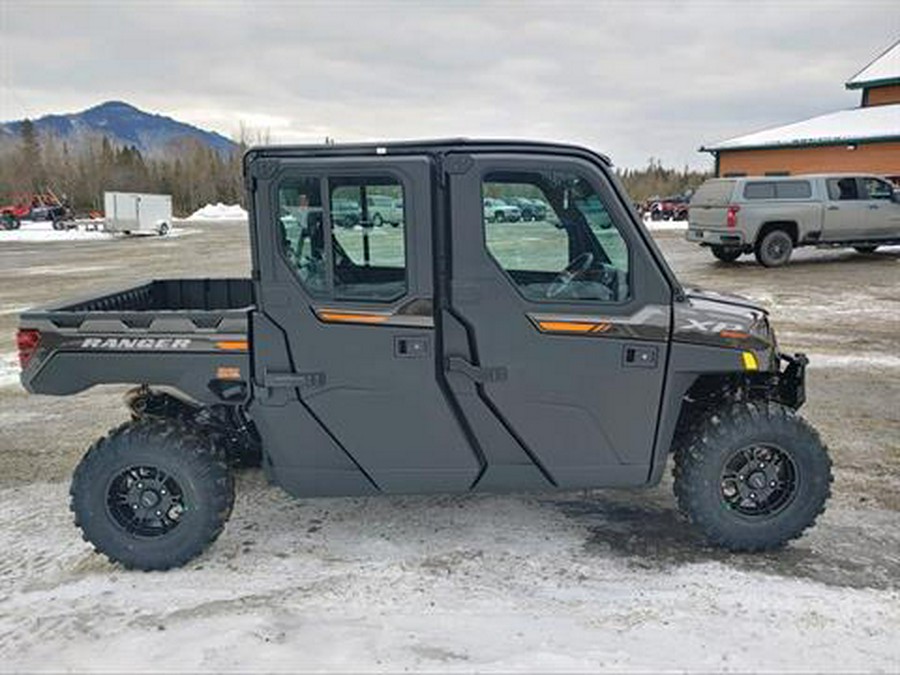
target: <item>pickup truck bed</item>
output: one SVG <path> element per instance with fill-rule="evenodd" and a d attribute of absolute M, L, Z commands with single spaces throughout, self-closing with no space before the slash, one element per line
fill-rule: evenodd
<path fill-rule="evenodd" d="M 229 400 L 229 396 L 244 395 L 249 374 L 248 324 L 250 311 L 254 308 L 253 288 L 250 279 L 171 279 L 145 282 L 132 287 L 76 300 L 29 310 L 22 315 L 18 339 L 24 388 L 33 393 L 61 395 L 75 393 L 98 384 L 137 383 L 176 387 L 199 401 L 210 403 Z"/>

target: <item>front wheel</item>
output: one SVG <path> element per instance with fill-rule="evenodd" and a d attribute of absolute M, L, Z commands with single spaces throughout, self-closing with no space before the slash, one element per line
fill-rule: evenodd
<path fill-rule="evenodd" d="M 711 250 L 714 256 L 719 260 L 728 263 L 734 262 L 742 255 L 743 251 L 739 248 L 720 246 L 712 246 Z"/>
<path fill-rule="evenodd" d="M 755 250 L 755 255 L 758 262 L 765 267 L 777 267 L 786 264 L 790 258 L 793 247 L 793 241 L 791 237 L 785 230 L 779 229 L 774 229 L 767 232 L 757 243 Z"/>
<path fill-rule="evenodd" d="M 184 425 L 172 420 L 138 420 L 119 427 L 91 447 L 76 469 L 70 490 L 72 511 L 85 539 L 110 560 L 130 569 L 163 570 L 183 565 L 201 553 L 219 536 L 230 514 L 234 498 L 233 480 L 222 453 L 209 440 Z"/>
<path fill-rule="evenodd" d="M 168 235 L 170 231 L 169 223 L 163 222 L 158 226 L 158 235 L 163 237 Z"/>
<path fill-rule="evenodd" d="M 824 510 L 832 480 L 830 458 L 816 431 L 794 411 L 780 404 L 762 401 L 741 403 L 710 412 L 680 443 L 675 454 L 674 487 L 679 509 L 710 543 L 732 551 L 759 551 L 775 549 L 800 536 Z"/>

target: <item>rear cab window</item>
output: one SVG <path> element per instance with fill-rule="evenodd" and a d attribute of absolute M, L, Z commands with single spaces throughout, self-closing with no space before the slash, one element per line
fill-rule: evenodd
<path fill-rule="evenodd" d="M 697 189 L 691 197 L 690 202 L 690 206 L 724 206 L 729 204 L 737 181 L 725 179 L 713 179 L 705 182 Z"/>

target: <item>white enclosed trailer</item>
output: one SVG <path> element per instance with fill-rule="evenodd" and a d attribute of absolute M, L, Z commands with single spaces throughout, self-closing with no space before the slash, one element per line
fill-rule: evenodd
<path fill-rule="evenodd" d="M 105 231 L 127 234 L 154 234 L 165 235 L 170 231 L 172 222 L 172 197 L 168 195 L 117 192 L 104 192 Z"/>

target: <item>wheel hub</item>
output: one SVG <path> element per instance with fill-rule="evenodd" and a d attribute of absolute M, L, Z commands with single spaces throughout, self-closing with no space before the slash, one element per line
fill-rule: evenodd
<path fill-rule="evenodd" d="M 131 534 L 141 537 L 157 537 L 168 533 L 178 525 L 185 509 L 181 487 L 173 477 L 156 467 L 139 466 L 129 468 L 123 471 L 111 482 L 107 492 L 107 510 L 114 522 Z"/>
<path fill-rule="evenodd" d="M 796 467 L 788 454 L 779 448 L 768 446 L 751 446 L 736 451 L 730 456 L 723 469 L 721 479 L 721 495 L 727 507 L 747 517 L 767 516 L 783 509 L 792 499 L 796 491 L 797 479 Z"/>

